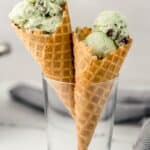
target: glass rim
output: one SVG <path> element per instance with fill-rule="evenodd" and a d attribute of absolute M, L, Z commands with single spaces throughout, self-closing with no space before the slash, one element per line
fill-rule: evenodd
<path fill-rule="evenodd" d="M 44 76 L 43 75 L 44 80 L 51 82 L 50 81 L 60 84 L 62 84 L 66 85 L 64 84 L 68 85 L 66 84 L 70 85 L 74 85 L 77 83 L 73 82 L 75 83 L 69 82 L 61 81 L 53 79 L 49 79 Z M 119 75 L 118 75 L 113 78 L 109 80 L 98 82 L 96 82 L 90 83 L 94 85 L 103 84 L 109 82 L 111 82 L 119 78 Z"/>

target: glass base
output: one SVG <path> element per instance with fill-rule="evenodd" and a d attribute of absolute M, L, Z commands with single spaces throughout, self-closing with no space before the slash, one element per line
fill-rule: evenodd
<path fill-rule="evenodd" d="M 63 115 L 59 112 L 53 111 L 52 113 L 51 111 L 48 127 L 48 136 L 49 134 L 48 141 L 49 145 L 49 150 L 57 150 L 61 149 L 66 150 L 68 149 L 77 150 L 77 141 L 76 132 L 76 128 L 74 120 L 70 117 Z M 99 150 L 97 149 L 106 150 L 110 150 L 111 145 L 109 144 L 111 139 L 110 137 L 111 137 L 110 131 L 111 127 L 110 128 L 112 120 L 108 119 L 110 120 L 104 121 L 100 121 L 102 122 L 98 123 L 95 133 L 92 139 L 91 143 L 89 147 L 89 150 Z"/>
<path fill-rule="evenodd" d="M 76 123 L 75 119 L 73 119 L 64 104 L 62 100 L 62 94 L 60 97 L 60 92 L 59 94 L 58 90 L 63 89 L 67 86 L 67 89 L 70 89 L 70 86 L 74 86 L 67 83 L 64 83 L 56 81 L 48 82 L 44 81 L 43 83 L 48 86 L 44 86 L 45 90 L 46 110 L 47 117 L 48 121 L 48 149 L 51 150 L 57 150 L 61 149 L 66 150 L 78 150 L 78 139 Z M 116 78 L 113 82 L 113 87 L 111 91 L 106 104 L 104 105 L 103 112 L 102 112 L 93 135 L 87 150 L 110 150 L 111 148 L 112 135 L 113 131 L 114 117 L 115 108 L 116 104 L 117 88 L 117 82 Z M 59 87 L 64 87 L 62 88 L 57 88 Z M 109 108 L 108 110 L 108 106 L 109 104 Z"/>

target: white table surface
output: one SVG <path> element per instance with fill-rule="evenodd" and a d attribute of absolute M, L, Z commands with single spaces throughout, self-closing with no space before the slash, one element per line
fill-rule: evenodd
<path fill-rule="evenodd" d="M 47 144 L 46 133 L 45 129 L 30 128 L 22 127 L 14 127 L 4 126 L 0 126 L 0 149 L 3 150 L 43 150 L 47 150 Z M 134 143 L 138 133 L 139 129 L 139 128 L 128 126 L 120 127 L 118 127 L 116 125 L 113 139 L 112 150 L 121 150 L 119 149 L 126 150 L 132 150 L 133 143 Z"/>
<path fill-rule="evenodd" d="M 13 83 L 9 84 L 0 84 L 0 150 L 47 150 L 46 128 L 46 123 L 45 119 L 43 115 L 23 105 L 13 102 L 8 95 L 7 92 L 8 89 L 16 83 L 11 82 Z M 115 127 L 113 139 L 112 150 L 132 150 L 133 145 L 135 142 L 137 138 L 139 131 L 140 127 L 139 126 L 127 125 L 119 125 L 115 126 Z"/>

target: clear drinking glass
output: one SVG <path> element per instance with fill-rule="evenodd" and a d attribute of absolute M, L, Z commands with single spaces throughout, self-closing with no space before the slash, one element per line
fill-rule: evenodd
<path fill-rule="evenodd" d="M 77 150 L 78 148 L 76 124 L 75 121 L 66 108 L 63 103 L 64 97 L 65 95 L 65 97 L 69 96 L 67 104 L 71 104 L 71 102 L 72 92 L 75 86 L 75 84 L 71 83 L 60 82 L 58 81 L 52 80 L 46 81 L 48 80 L 43 80 L 45 92 L 46 107 L 46 111 L 48 127 L 48 149 L 51 150 Z M 111 148 L 111 144 L 113 131 L 114 119 L 114 115 L 116 104 L 117 95 L 117 91 L 118 83 L 117 85 L 118 78 L 113 78 L 115 79 L 104 82 L 96 83 L 91 83 L 88 88 L 92 90 L 92 95 L 95 96 L 93 95 L 99 96 L 96 101 L 100 101 L 102 96 L 102 93 L 106 95 L 106 101 L 98 121 L 96 129 L 89 146 L 88 150 L 110 150 Z M 102 91 L 103 89 L 107 89 L 106 88 L 110 90 L 110 92 L 104 93 Z"/>

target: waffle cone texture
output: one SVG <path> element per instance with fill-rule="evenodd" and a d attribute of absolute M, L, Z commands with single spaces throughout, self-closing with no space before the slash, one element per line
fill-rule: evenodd
<path fill-rule="evenodd" d="M 97 124 L 99 120 L 105 104 L 107 101 L 114 82 L 113 80 L 119 73 L 121 67 L 131 46 L 132 40 L 126 45 L 115 50 L 107 56 L 102 59 L 98 59 L 97 57 L 92 55 L 92 49 L 86 46 L 82 41 L 91 31 L 91 29 L 86 27 L 82 29 L 77 29 L 73 36 L 74 44 L 75 69 L 75 83 L 76 81 L 74 93 L 75 102 L 75 106 L 76 124 L 77 128 L 78 146 L 78 150 L 87 150 L 91 141 L 93 135 Z"/>
<path fill-rule="evenodd" d="M 72 35 L 70 19 L 67 5 L 63 6 L 63 11 L 62 20 L 54 33 L 46 33 L 39 30 L 32 30 L 21 28 L 15 24 L 13 22 L 12 24 L 13 28 L 14 28 L 17 34 L 23 42 L 25 46 L 31 54 L 35 61 L 39 64 L 42 71 L 47 80 L 55 80 L 63 82 L 68 82 L 73 83 L 74 81 L 74 69 L 73 60 L 72 39 Z M 66 91 L 56 83 L 57 84 L 53 84 L 53 86 L 57 93 L 59 94 L 60 98 L 64 104 L 68 109 L 73 116 L 74 113 L 74 106 L 73 97 L 74 89 L 70 86 L 69 92 L 65 94 L 64 94 Z"/>
<path fill-rule="evenodd" d="M 86 46 L 82 41 L 92 30 L 89 28 L 78 29 L 73 35 L 74 47 L 74 59 L 73 56 L 73 49 L 71 25 L 67 5 L 63 9 L 62 20 L 54 33 L 46 33 L 39 30 L 32 30 L 21 28 L 12 22 L 12 25 L 18 35 L 37 63 L 39 64 L 42 71 L 48 82 L 55 90 L 58 94 L 63 103 L 69 111 L 73 117 L 75 117 L 77 127 L 78 145 L 78 150 L 87 150 L 91 141 L 93 135 L 100 116 L 104 106 L 107 101 L 109 95 L 112 88 L 113 83 L 113 79 L 117 76 L 131 45 L 132 41 L 129 44 L 119 48 L 104 58 L 100 60 L 95 56 L 92 55 L 92 49 Z M 73 83 L 75 82 L 75 89 L 71 84 L 67 88 L 65 85 L 66 82 Z M 74 66 L 73 62 L 75 59 L 75 69 L 76 71 L 74 76 Z M 55 82 L 55 80 L 62 82 L 60 86 L 59 82 Z M 73 80 L 75 75 L 75 81 Z"/>

